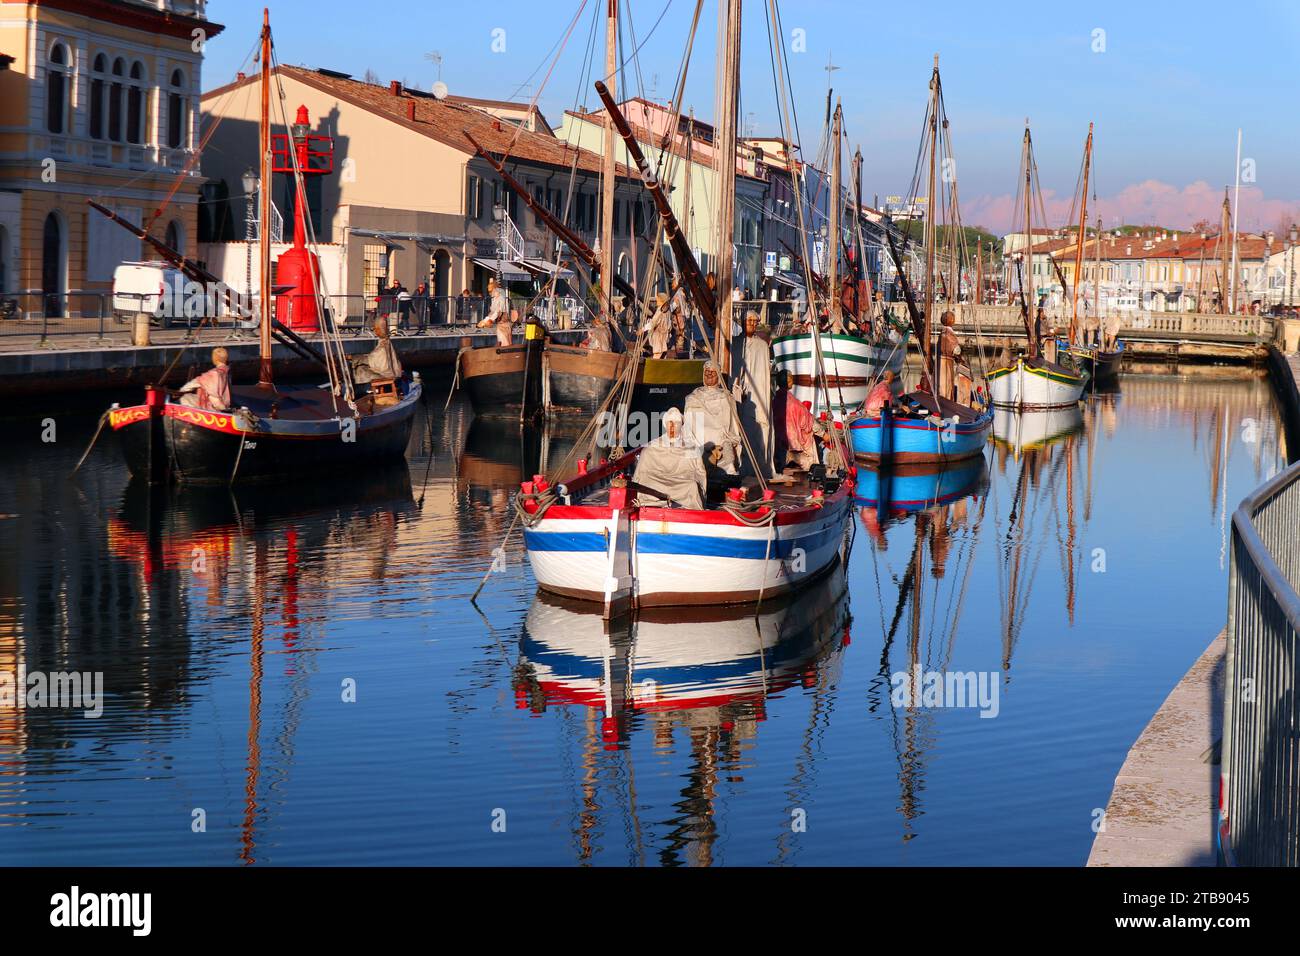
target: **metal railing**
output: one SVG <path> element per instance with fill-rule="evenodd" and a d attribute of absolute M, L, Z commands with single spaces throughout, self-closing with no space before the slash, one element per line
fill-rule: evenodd
<path fill-rule="evenodd" d="M 256 337 L 258 307 L 256 295 L 250 300 L 232 289 L 227 296 L 215 293 L 178 303 L 176 299 L 154 296 L 127 296 L 106 291 L 75 290 L 57 294 L 31 290 L 0 294 L 0 341 L 9 347 L 82 348 L 88 345 L 125 345 L 132 342 L 136 312 L 149 312 L 151 328 L 174 332 L 161 344 L 170 344 L 201 326 L 207 332 L 222 332 L 231 340 Z M 473 329 L 487 314 L 490 302 L 485 297 L 336 294 L 328 297 L 343 334 L 368 334 L 381 315 L 396 335 L 462 332 Z M 558 297 L 553 310 L 545 299 L 532 307 L 549 329 L 583 328 L 591 315 L 579 298 Z M 290 300 L 286 315 L 276 314 L 283 321 L 302 309 L 302 296 L 282 296 Z M 523 315 L 532 300 L 522 296 L 510 296 L 510 306 Z"/>
<path fill-rule="evenodd" d="M 1220 770 L 1219 851 L 1224 862 L 1243 865 L 1296 866 L 1300 861 L 1300 729 L 1297 725 L 1298 636 L 1300 629 L 1300 467 L 1298 461 L 1245 498 L 1233 516 L 1225 660 L 1224 720 Z"/>

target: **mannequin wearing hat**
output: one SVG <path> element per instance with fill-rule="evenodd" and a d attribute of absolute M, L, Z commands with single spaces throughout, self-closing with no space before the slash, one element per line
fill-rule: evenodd
<path fill-rule="evenodd" d="M 672 321 L 667 292 L 658 292 L 657 297 L 657 309 L 643 327 L 642 331 L 648 334 L 651 357 L 657 359 L 664 358 L 668 351 L 670 338 L 672 330 Z"/>
<path fill-rule="evenodd" d="M 716 469 L 728 475 L 736 475 L 741 443 L 741 436 L 732 398 L 722 386 L 716 364 L 711 359 L 703 364 L 703 383 L 688 395 L 684 404 L 684 432 L 690 441 L 701 448 L 708 471 Z"/>
<path fill-rule="evenodd" d="M 505 290 L 495 278 L 489 280 L 488 289 L 490 297 L 490 307 L 488 315 L 477 324 L 479 328 L 488 328 L 495 327 L 498 340 L 498 346 L 508 346 L 512 344 L 512 327 L 513 317 L 510 310 L 508 297 Z"/>

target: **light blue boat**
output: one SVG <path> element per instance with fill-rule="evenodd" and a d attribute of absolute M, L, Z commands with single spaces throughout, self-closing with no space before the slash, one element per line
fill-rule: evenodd
<path fill-rule="evenodd" d="M 993 413 L 991 407 L 976 411 L 968 407 L 919 391 L 902 395 L 896 404 L 914 409 L 916 414 L 902 415 L 887 407 L 876 417 L 859 416 L 849 420 L 850 441 L 856 458 L 869 464 L 939 463 L 960 461 L 981 454 L 992 427 Z"/>

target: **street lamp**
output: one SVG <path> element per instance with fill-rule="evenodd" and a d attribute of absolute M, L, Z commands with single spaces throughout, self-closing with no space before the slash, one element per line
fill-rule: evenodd
<path fill-rule="evenodd" d="M 246 210 L 245 226 L 246 254 L 246 294 L 245 303 L 248 312 L 243 318 L 250 319 L 252 310 L 251 275 L 252 247 L 255 237 L 255 228 L 256 218 L 254 197 L 258 190 L 259 180 L 257 172 L 250 167 L 242 174 L 241 181 L 244 191 Z"/>

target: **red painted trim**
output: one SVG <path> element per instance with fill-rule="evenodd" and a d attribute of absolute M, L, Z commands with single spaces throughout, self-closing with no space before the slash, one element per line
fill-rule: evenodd
<path fill-rule="evenodd" d="M 631 521 L 664 522 L 677 524 L 742 526 L 741 522 L 725 510 L 708 510 L 704 511 L 655 507 L 631 508 L 627 513 Z M 824 498 L 823 506 L 807 505 L 799 508 L 779 511 L 777 517 L 777 525 L 788 525 L 805 523 L 813 520 L 828 507 L 846 498 L 852 489 L 846 482 L 834 495 Z M 593 520 L 608 520 L 612 515 L 612 509 L 606 506 L 568 505 L 553 505 L 547 511 L 544 519 Z"/>
<path fill-rule="evenodd" d="M 164 409 L 164 415 L 195 426 L 234 435 L 243 435 L 245 431 L 234 426 L 234 418 L 231 414 L 192 408 L 188 406 L 173 404 L 167 404 Z"/>
<path fill-rule="evenodd" d="M 109 410 L 109 424 L 115 431 L 149 418 L 149 408 L 145 404 L 126 408 Z"/>

